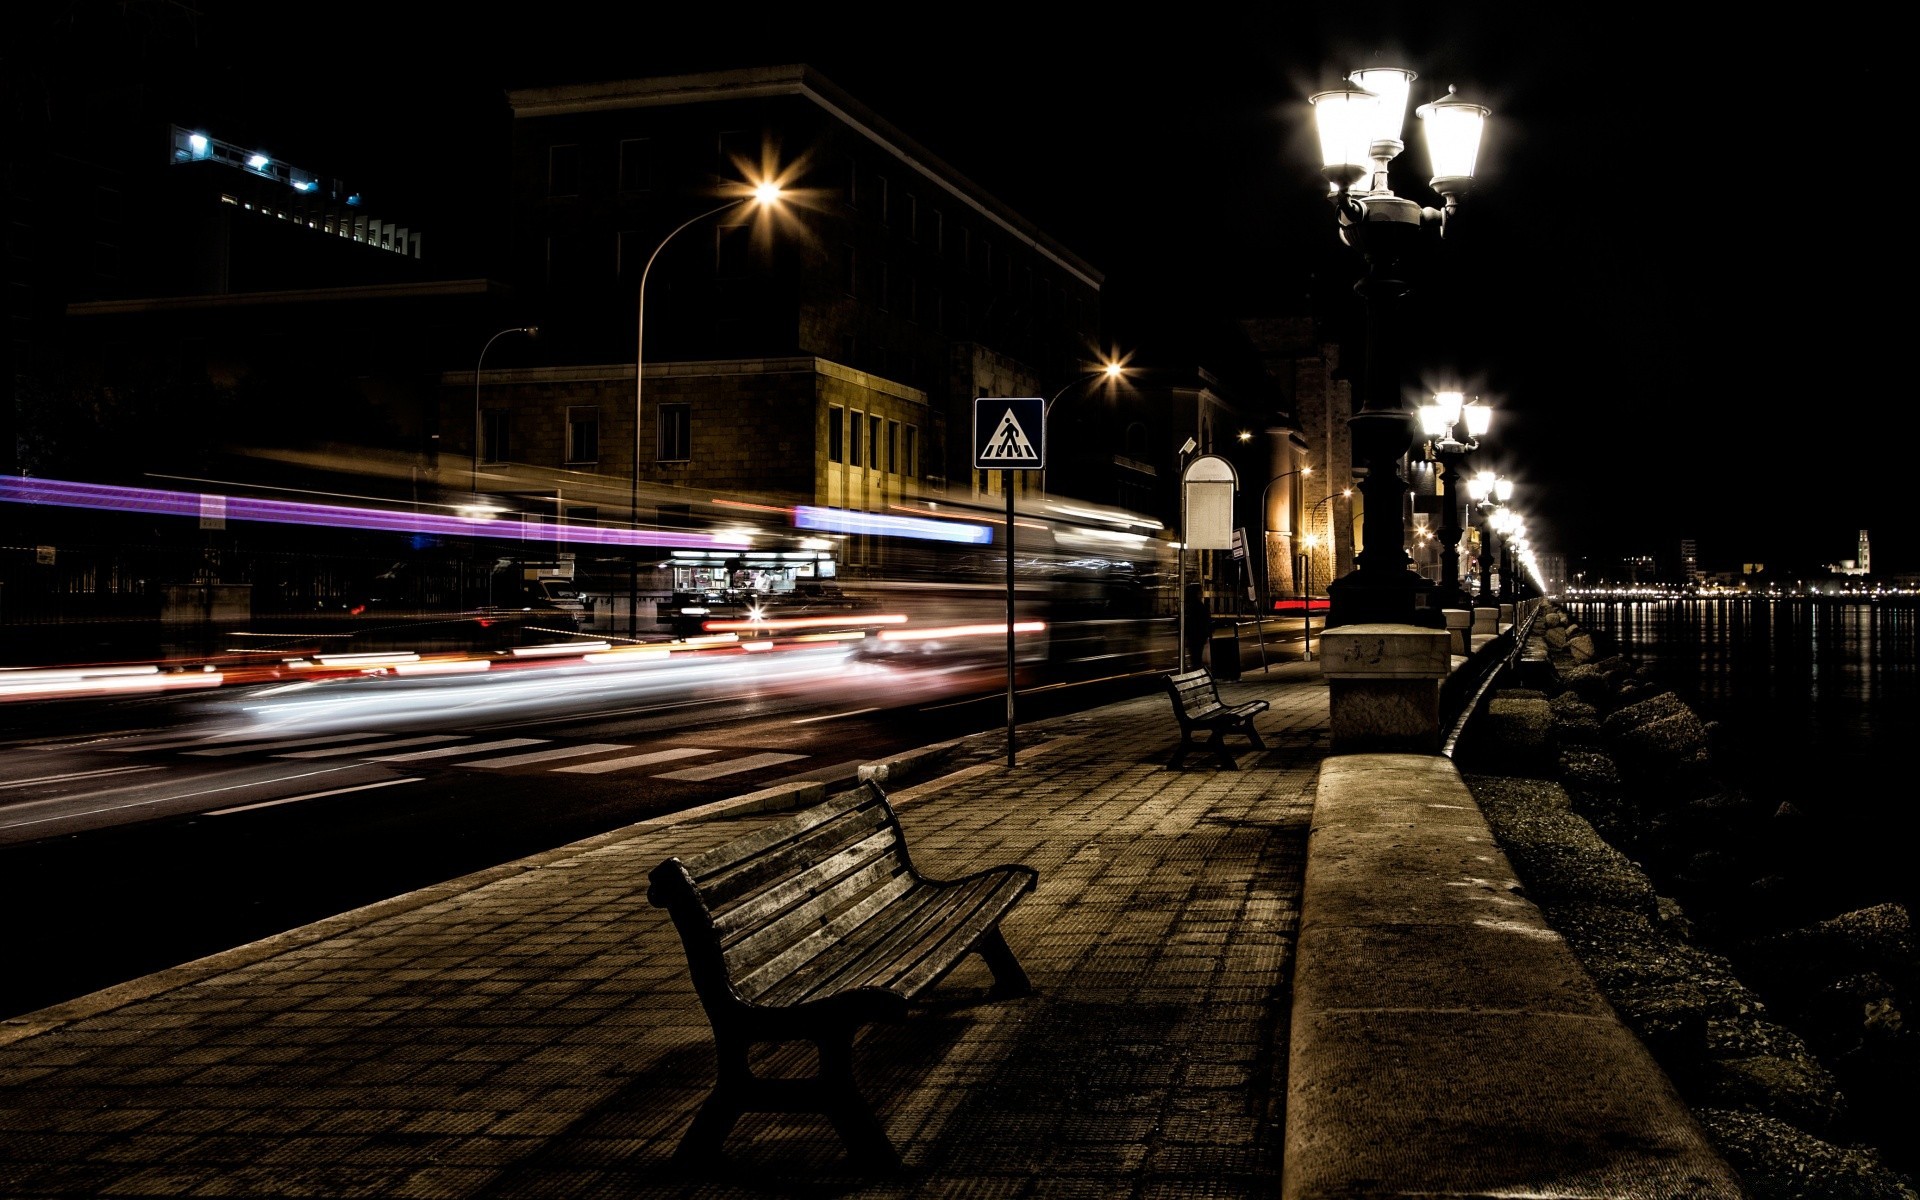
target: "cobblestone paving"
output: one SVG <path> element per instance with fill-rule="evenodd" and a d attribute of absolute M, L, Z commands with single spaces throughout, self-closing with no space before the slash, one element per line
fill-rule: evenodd
<path fill-rule="evenodd" d="M 748 1114 L 735 1129 L 724 1166 L 675 1175 L 667 1159 L 714 1078 L 711 1038 L 669 921 L 645 902 L 646 872 L 666 855 L 692 853 L 767 821 L 765 816 L 637 826 L 255 944 L 40 1016 L 45 1029 L 0 1044 L 0 1196 L 455 1197 L 1065 1196 L 1140 1197 L 1273 1195 L 1279 1178 L 1288 986 L 1312 797 L 1326 736 L 1326 690 L 1313 666 L 1292 664 L 1221 686 L 1229 701 L 1266 696 L 1274 707 L 1258 721 L 1271 750 L 1240 756 L 1241 770 L 1164 768 L 1178 735 L 1165 696 L 1144 697 L 1022 729 L 1015 769 L 1004 766 L 1004 733 L 968 739 L 945 778 L 894 792 L 917 866 L 936 877 L 1012 860 L 1038 868 L 1040 885 L 1002 924 L 1037 989 L 1018 1001 L 985 1002 L 986 969 L 969 961 L 907 1022 L 870 1028 L 856 1047 L 856 1073 L 908 1165 L 901 1178 L 874 1180 L 849 1174 L 833 1131 L 816 1117 Z M 804 1072 L 810 1050 L 784 1046 L 768 1052 L 762 1072 Z"/>

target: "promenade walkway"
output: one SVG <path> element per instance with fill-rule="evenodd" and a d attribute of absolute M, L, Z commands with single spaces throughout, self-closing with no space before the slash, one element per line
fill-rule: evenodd
<path fill-rule="evenodd" d="M 748 1115 L 735 1130 L 725 1167 L 675 1178 L 667 1159 L 715 1076 L 711 1038 L 666 914 L 646 903 L 647 872 L 667 855 L 693 853 L 770 819 L 742 804 L 652 821 L 349 913 L 0 1025 L 0 1196 L 640 1197 L 883 1196 L 1275 1196 L 1280 1189 L 1291 974 L 1317 781 L 1327 742 L 1328 694 L 1317 664 L 1290 661 L 1221 685 L 1228 699 L 1269 699 L 1258 725 L 1269 746 L 1227 773 L 1194 755 L 1186 772 L 1164 768 L 1178 731 L 1159 693 L 1022 728 L 1015 769 L 1006 767 L 1004 731 L 963 739 L 943 775 L 913 786 L 889 785 L 919 866 L 935 876 L 1013 860 L 1037 867 L 1040 886 L 1002 925 L 1037 990 L 1021 1000 L 981 1003 L 988 974 L 970 961 L 943 985 L 942 1001 L 904 1024 L 872 1028 L 857 1047 L 856 1073 L 909 1167 L 905 1178 L 874 1182 L 843 1174 L 839 1141 L 817 1118 Z"/>

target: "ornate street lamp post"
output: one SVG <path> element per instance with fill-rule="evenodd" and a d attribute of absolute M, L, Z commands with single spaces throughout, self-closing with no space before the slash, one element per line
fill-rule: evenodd
<path fill-rule="evenodd" d="M 1446 200 L 1444 210 L 1433 210 L 1394 195 L 1387 183 L 1390 164 L 1405 147 L 1400 137 L 1414 72 L 1398 68 L 1369 68 L 1352 72 L 1343 86 L 1311 96 L 1321 142 L 1323 166 L 1343 241 L 1360 251 L 1367 269 L 1355 289 L 1365 300 L 1365 388 L 1362 408 L 1349 422 L 1354 453 L 1365 474 L 1359 485 L 1365 499 L 1361 549 L 1354 572 L 1330 584 L 1329 626 L 1365 622 L 1440 625 L 1438 609 L 1420 610 L 1419 594 L 1433 586 L 1412 570 L 1400 508 L 1407 490 L 1399 465 L 1416 438 L 1415 420 L 1401 402 L 1398 383 L 1398 308 L 1410 290 L 1404 263 L 1430 229 L 1444 237 L 1446 225 L 1470 186 L 1487 108 L 1449 96 L 1417 109 L 1427 128 L 1433 171 L 1430 186 Z"/>
<path fill-rule="evenodd" d="M 1458 548 L 1464 532 L 1461 522 L 1460 465 L 1467 455 L 1479 447 L 1479 438 L 1490 429 L 1491 408 L 1476 402 L 1466 402 L 1459 391 L 1435 392 L 1433 403 L 1421 406 L 1420 414 L 1432 454 L 1442 464 L 1442 523 L 1437 533 L 1441 546 L 1441 584 L 1437 598 L 1442 608 L 1464 608 L 1472 605 L 1460 583 L 1460 559 Z"/>
<path fill-rule="evenodd" d="M 1495 600 L 1491 575 L 1493 563 L 1492 534 L 1496 530 L 1491 519 L 1494 510 L 1505 503 L 1512 495 L 1513 481 L 1497 475 L 1492 470 L 1482 470 L 1467 482 L 1469 495 L 1479 509 L 1481 538 L 1478 560 L 1480 576 L 1477 598 L 1479 605 L 1492 604 Z"/>

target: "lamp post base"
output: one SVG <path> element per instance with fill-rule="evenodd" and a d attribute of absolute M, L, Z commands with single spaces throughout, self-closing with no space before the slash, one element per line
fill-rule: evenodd
<path fill-rule="evenodd" d="M 1328 585 L 1329 605 L 1325 627 L 1329 629 L 1356 624 L 1395 624 L 1444 629 L 1443 610 L 1431 601 L 1436 588 L 1433 582 L 1410 570 L 1371 573 L 1362 568 L 1356 570 Z"/>

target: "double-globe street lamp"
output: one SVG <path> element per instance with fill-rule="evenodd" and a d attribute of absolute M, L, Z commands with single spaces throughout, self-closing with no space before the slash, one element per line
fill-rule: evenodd
<path fill-rule="evenodd" d="M 1397 309 L 1410 290 L 1404 263 L 1430 229 L 1442 236 L 1472 182 L 1481 134 L 1489 109 L 1449 94 L 1416 110 L 1426 129 L 1432 169 L 1430 187 L 1445 199 L 1444 210 L 1433 210 L 1394 195 L 1389 185 L 1389 166 L 1404 148 L 1402 129 L 1414 71 L 1372 66 L 1352 72 L 1341 86 L 1311 96 L 1322 150 L 1321 174 L 1328 182 L 1343 241 L 1361 252 L 1366 269 L 1355 290 L 1365 299 L 1365 390 L 1362 408 L 1349 421 L 1355 458 L 1364 470 L 1363 546 L 1352 573 L 1330 584 L 1329 626 L 1365 622 L 1438 625 L 1442 619 L 1437 609 L 1421 615 L 1417 595 L 1431 585 L 1412 570 L 1400 511 L 1407 487 L 1399 466 L 1416 438 L 1416 425 L 1400 398 Z"/>
<path fill-rule="evenodd" d="M 646 285 L 651 269 L 661 252 L 682 232 L 696 224 L 742 206 L 770 207 L 782 197 L 782 189 L 777 183 L 769 181 L 754 185 L 749 192 L 687 219 L 668 233 L 657 243 L 644 264 L 637 288 L 636 323 L 636 360 L 634 402 L 633 449 L 629 518 L 635 530 L 639 528 L 639 487 L 642 456 L 642 443 Z M 629 637 L 638 639 L 638 557 L 630 561 Z"/>
<path fill-rule="evenodd" d="M 1476 601 L 1482 605 L 1494 602 L 1492 578 L 1493 557 L 1491 537 L 1495 529 L 1492 519 L 1493 512 L 1506 504 L 1511 497 L 1514 485 L 1512 481 L 1489 470 L 1481 470 L 1467 482 L 1469 496 L 1479 509 L 1480 517 L 1479 525 L 1481 533 L 1478 560 L 1480 578 Z"/>
<path fill-rule="evenodd" d="M 1441 462 L 1442 524 L 1437 532 L 1441 547 L 1441 583 L 1438 598 L 1441 608 L 1471 607 L 1460 581 L 1460 556 L 1458 550 L 1464 531 L 1461 523 L 1460 466 L 1465 457 L 1479 447 L 1479 438 L 1489 432 L 1492 410 L 1484 404 L 1466 401 L 1462 392 L 1449 390 L 1435 393 L 1430 404 L 1420 406 L 1420 415 L 1432 455 Z"/>

